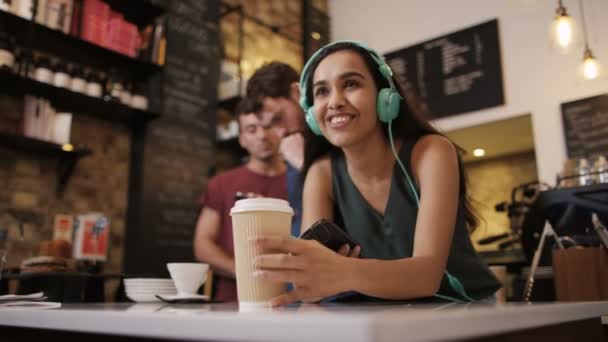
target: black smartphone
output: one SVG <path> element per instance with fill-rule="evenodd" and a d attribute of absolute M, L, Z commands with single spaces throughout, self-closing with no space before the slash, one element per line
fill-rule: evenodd
<path fill-rule="evenodd" d="M 325 219 L 321 219 L 316 222 L 300 236 L 300 239 L 315 240 L 319 241 L 323 245 L 336 252 L 344 245 L 347 244 L 350 246 L 351 250 L 359 244 L 355 241 L 342 229 L 335 224 Z"/>

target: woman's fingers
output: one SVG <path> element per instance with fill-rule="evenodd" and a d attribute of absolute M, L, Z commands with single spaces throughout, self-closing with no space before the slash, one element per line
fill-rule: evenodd
<path fill-rule="evenodd" d="M 345 244 L 338 250 L 338 254 L 349 257 L 359 257 L 361 251 L 361 247 L 359 246 L 358 245 L 351 249 L 349 245 Z"/>
<path fill-rule="evenodd" d="M 343 256 L 349 256 L 350 253 L 350 251 L 351 253 L 349 244 L 345 244 L 338 250 L 338 254 L 339 254 Z"/>
<path fill-rule="evenodd" d="M 300 254 L 305 245 L 307 241 L 302 240 L 294 239 L 290 237 L 266 236 L 263 236 L 255 238 L 255 242 L 257 246 L 261 248 L 278 252 L 296 254 Z"/>
<path fill-rule="evenodd" d="M 289 254 L 266 254 L 255 257 L 254 264 L 257 268 L 266 269 L 295 269 L 299 270 L 307 268 L 306 267 L 301 257 L 296 256 Z"/>
<path fill-rule="evenodd" d="M 361 250 L 361 247 L 358 245 L 354 247 L 350 253 L 349 256 L 350 257 L 358 258 L 360 254 Z"/>
<path fill-rule="evenodd" d="M 253 276 L 257 278 L 262 279 L 283 283 L 292 283 L 296 285 L 302 285 L 302 278 L 299 271 L 287 270 L 259 270 L 253 272 Z"/>

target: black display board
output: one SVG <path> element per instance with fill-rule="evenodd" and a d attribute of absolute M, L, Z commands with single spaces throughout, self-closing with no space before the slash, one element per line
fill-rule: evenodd
<path fill-rule="evenodd" d="M 504 104 L 503 83 L 502 74 L 498 19 L 474 26 L 386 54 L 387 61 L 391 66 L 397 78 L 402 85 L 413 88 L 427 106 L 433 118 L 440 118 L 462 113 L 496 106 Z"/>
<path fill-rule="evenodd" d="M 194 260 L 192 244 L 195 225 L 200 208 L 198 202 L 209 166 L 212 162 L 216 122 L 217 88 L 220 64 L 219 19 L 220 0 L 182 0 L 168 2 L 168 13 L 166 19 L 167 35 L 166 63 L 159 83 L 163 96 L 157 104 L 163 109 L 161 118 L 151 123 L 144 133 L 143 144 L 133 148 L 143 150 L 140 171 L 132 173 L 131 181 L 140 184 L 132 188 L 129 204 L 129 217 L 125 250 L 125 272 L 130 275 L 167 275 L 166 262 L 185 262 Z"/>
<path fill-rule="evenodd" d="M 608 94 L 604 94 L 561 104 L 561 110 L 568 158 L 593 157 L 600 155 L 608 155 Z"/>

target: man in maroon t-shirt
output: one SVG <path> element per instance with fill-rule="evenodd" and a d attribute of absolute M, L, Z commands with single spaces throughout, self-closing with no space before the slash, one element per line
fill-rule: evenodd
<path fill-rule="evenodd" d="M 209 263 L 217 276 L 214 298 L 223 301 L 237 301 L 232 225 L 229 213 L 234 204 L 237 192 L 250 196 L 258 196 L 288 199 L 286 173 L 287 167 L 279 153 L 280 138 L 270 126 L 263 126 L 256 112 L 255 103 L 244 99 L 237 108 L 237 119 L 239 123 L 239 143 L 249 154 L 249 161 L 244 165 L 225 172 L 213 178 L 208 182 L 207 187 L 201 198 L 202 209 L 197 223 L 194 244 L 194 251 L 196 258 L 202 262 Z"/>

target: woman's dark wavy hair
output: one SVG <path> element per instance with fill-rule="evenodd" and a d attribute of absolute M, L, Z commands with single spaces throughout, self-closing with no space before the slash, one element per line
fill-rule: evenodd
<path fill-rule="evenodd" d="M 396 139 L 409 140 L 415 140 L 427 134 L 436 134 L 446 137 L 432 126 L 427 120 L 428 114 L 412 90 L 405 90 L 393 76 L 393 81 L 397 90 L 402 97 L 399 114 L 392 124 L 392 134 Z M 320 62 L 326 57 L 338 51 L 345 50 L 353 51 L 362 57 L 369 71 L 373 77 L 377 90 L 390 87 L 388 80 L 382 76 L 376 62 L 365 49 L 354 44 L 345 42 L 332 45 L 321 52 L 310 66 L 308 79 L 306 83 L 306 98 L 310 101 L 309 106 L 314 100 L 312 89 L 312 81 L 314 73 Z M 333 151 L 341 150 L 334 146 L 324 137 L 315 135 L 309 128 L 305 132 L 305 158 L 301 176 L 304 180 L 312 164 L 317 160 Z M 460 199 L 463 203 L 464 215 L 469 231 L 473 231 L 479 225 L 479 220 L 474 211 L 471 198 L 467 195 L 466 186 L 466 177 L 460 153 L 458 154 Z M 383 127 L 382 131 L 388 142 L 388 124 L 380 122 Z"/>

